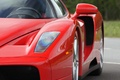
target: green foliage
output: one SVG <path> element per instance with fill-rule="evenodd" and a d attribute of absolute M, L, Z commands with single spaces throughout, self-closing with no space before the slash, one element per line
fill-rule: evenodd
<path fill-rule="evenodd" d="M 71 13 L 74 13 L 75 11 L 76 5 L 79 3 L 89 3 L 97 6 L 100 11 L 102 14 L 104 19 L 107 20 L 120 20 L 120 0 L 63 0 L 66 5 Z"/>
<path fill-rule="evenodd" d="M 119 37 L 120 39 L 120 21 L 104 21 L 104 31 L 105 37 Z"/>

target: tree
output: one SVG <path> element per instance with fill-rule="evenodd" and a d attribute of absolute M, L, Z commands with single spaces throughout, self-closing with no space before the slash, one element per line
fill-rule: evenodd
<path fill-rule="evenodd" d="M 71 13 L 74 13 L 75 11 L 76 5 L 79 3 L 89 3 L 94 5 L 98 7 L 98 8 L 102 14 L 104 19 L 107 20 L 117 20 L 115 19 L 119 20 L 118 19 L 120 20 L 120 0 L 63 0 Z"/>

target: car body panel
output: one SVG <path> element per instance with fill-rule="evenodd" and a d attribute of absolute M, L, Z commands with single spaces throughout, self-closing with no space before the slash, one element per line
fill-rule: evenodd
<path fill-rule="evenodd" d="M 97 60 L 97 64 L 94 66 L 99 65 L 100 61 L 100 47 L 101 33 L 103 33 L 104 32 L 100 29 L 103 28 L 103 20 L 101 15 L 99 11 L 96 13 L 83 13 L 78 15 L 76 11 L 74 14 L 70 14 L 69 12 L 61 0 L 60 1 L 62 5 L 63 5 L 66 12 L 62 17 L 47 18 L 39 19 L 34 19 L 6 18 L 0 18 L 0 69 L 2 65 L 3 66 L 31 66 L 35 67 L 38 71 L 40 80 L 72 80 L 73 68 L 73 60 L 74 48 L 73 50 L 75 32 L 77 31 L 77 32 L 79 39 L 79 75 L 80 77 L 84 77 L 84 75 L 88 74 L 89 71 L 92 71 L 98 68 L 98 67 L 92 70 L 91 65 L 90 67 L 91 63 L 95 58 Z M 45 32 L 59 32 L 59 34 L 46 50 L 42 52 L 36 52 L 35 49 L 41 37 Z M 93 22 L 93 26 L 91 26 L 87 29 L 93 28 L 91 34 L 93 38 L 92 43 L 88 44 L 87 43 L 87 39 L 90 40 L 85 36 L 87 35 L 86 28 L 86 22 L 80 17 L 89 17 Z M 52 8 L 51 9 L 56 13 L 55 11 L 52 3 L 49 3 L 50 4 Z M 48 2 L 52 1 L 48 0 Z"/>
<path fill-rule="evenodd" d="M 83 69 L 82 68 L 83 72 L 82 70 L 83 73 L 81 74 L 84 74 L 89 71 L 89 66 L 92 60 L 96 57 L 99 64 L 100 59 L 99 56 L 100 56 L 99 52 L 100 54 L 99 48 L 100 50 L 100 42 L 99 42 L 101 38 L 100 37 L 101 32 L 100 31 L 102 27 L 102 23 L 103 23 L 102 17 L 99 11 L 97 14 L 83 14 L 79 16 L 87 16 L 93 18 L 94 24 L 94 40 L 93 45 L 89 46 L 85 46 L 84 50 L 84 54 L 83 57 L 84 55 L 83 59 L 84 58 L 82 67 Z"/>
<path fill-rule="evenodd" d="M 14 39 L 18 37 L 32 32 L 39 29 L 45 25 L 46 23 L 51 21 L 53 21 L 48 19 L 48 20 L 43 19 L 45 20 L 32 20 L 18 19 L 0 19 L 1 24 L 0 25 L 1 26 L 0 29 L 0 36 L 1 34 L 0 40 L 0 44 L 1 46 L 7 42 L 9 42 L 9 41 Z"/>

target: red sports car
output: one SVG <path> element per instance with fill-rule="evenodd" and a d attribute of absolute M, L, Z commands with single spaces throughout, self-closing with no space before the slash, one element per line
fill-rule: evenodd
<path fill-rule="evenodd" d="M 70 14 L 69 12 L 61 0 L 0 0 L 0 80 L 76 80 L 81 79 L 85 76 L 90 73 L 94 75 L 100 75 L 102 71 L 103 63 L 104 41 L 104 37 L 103 20 L 98 8 L 93 5 L 84 3 L 79 3 L 76 8 L 76 10 L 74 14 Z"/>

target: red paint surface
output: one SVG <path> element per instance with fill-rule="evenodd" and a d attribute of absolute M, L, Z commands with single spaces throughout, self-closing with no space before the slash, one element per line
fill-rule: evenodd
<path fill-rule="evenodd" d="M 74 37 L 76 29 L 81 33 L 79 33 L 80 43 L 80 52 L 79 75 L 80 76 L 84 75 L 89 69 L 89 67 L 90 61 L 96 57 L 99 63 L 99 61 L 99 52 L 96 50 L 99 48 L 93 47 L 97 45 L 98 44 L 94 44 L 97 42 L 99 43 L 99 40 L 94 39 L 94 43 L 92 46 L 86 46 L 84 45 L 85 41 L 84 39 L 85 39 L 84 23 L 83 21 L 77 20 L 77 18 L 79 15 L 75 13 L 73 16 L 69 16 L 70 14 L 69 12 L 68 15 L 63 18 L 59 19 L 13 19 L 0 19 L 0 65 L 31 65 L 36 67 L 39 71 L 41 80 L 72 80 L 72 71 L 73 51 L 73 45 Z M 46 32 L 50 32 L 51 31 L 58 31 L 61 33 L 60 34 L 56 39 L 48 48 L 45 52 L 39 53 L 34 52 L 35 47 L 37 43 L 37 42 L 42 34 L 42 33 Z M 96 39 L 97 32 L 101 26 L 102 22 L 102 18 L 99 12 L 96 14 L 83 14 L 81 15 L 93 17 L 94 23 L 94 35 Z M 97 53 L 93 52 L 96 51 Z M 67 54 L 65 53 L 68 52 Z"/>

